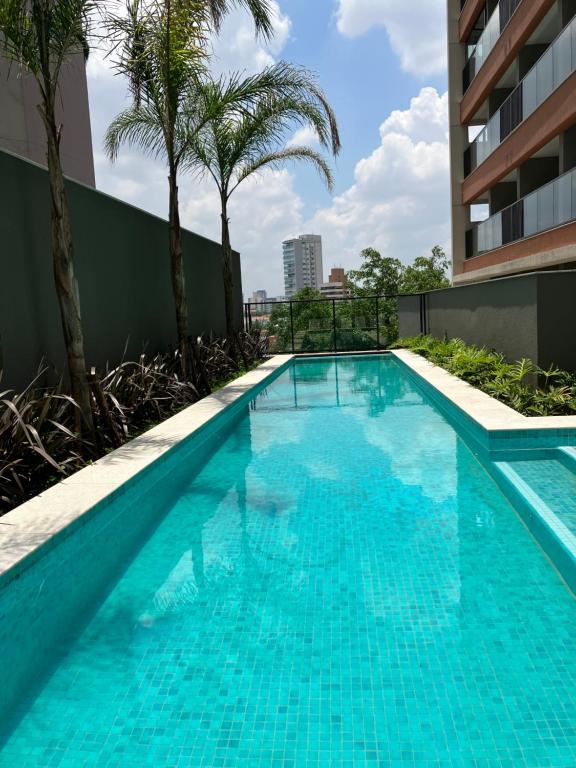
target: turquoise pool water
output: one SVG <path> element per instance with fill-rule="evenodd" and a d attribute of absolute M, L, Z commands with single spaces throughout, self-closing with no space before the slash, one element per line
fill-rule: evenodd
<path fill-rule="evenodd" d="M 170 495 L 159 488 L 147 495 L 158 501 L 158 526 L 116 580 L 79 636 L 72 636 L 53 651 L 40 686 L 23 704 L 0 753 L 0 767 L 87 766 L 225 768 L 574 768 L 576 764 L 576 602 L 490 477 L 451 425 L 392 359 L 374 357 L 296 363 L 241 411 L 203 467 L 179 472 Z"/>

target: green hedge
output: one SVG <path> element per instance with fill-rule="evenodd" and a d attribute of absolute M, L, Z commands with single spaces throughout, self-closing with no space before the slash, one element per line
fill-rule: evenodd
<path fill-rule="evenodd" d="M 392 348 L 404 348 L 421 355 L 442 368 L 523 414 L 529 416 L 560 415 L 574 415 L 576 411 L 576 375 L 556 368 L 544 370 L 527 358 L 513 363 L 508 362 L 503 355 L 493 350 L 467 345 L 459 339 L 441 341 L 429 335 L 400 339 Z"/>

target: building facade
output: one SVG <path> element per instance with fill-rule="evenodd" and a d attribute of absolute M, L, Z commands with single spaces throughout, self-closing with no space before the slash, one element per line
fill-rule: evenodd
<path fill-rule="evenodd" d="M 347 284 L 346 274 L 344 269 L 340 267 L 334 267 L 331 271 L 328 281 L 320 286 L 320 291 L 324 297 L 332 299 L 346 298 L 351 294 Z"/>
<path fill-rule="evenodd" d="M 258 316 L 263 315 L 268 315 L 272 312 L 274 305 L 278 300 L 277 298 L 268 296 L 266 290 L 257 290 L 253 292 L 250 302 L 252 315 Z"/>
<path fill-rule="evenodd" d="M 576 0 L 448 0 L 450 131 L 453 263 L 454 284 L 460 284 L 542 269 L 576 268 Z"/>
<path fill-rule="evenodd" d="M 45 129 L 37 107 L 40 102 L 40 95 L 35 79 L 25 71 L 20 72 L 15 64 L 10 63 L 0 55 L 0 148 L 46 167 L 46 146 Z M 65 176 L 95 188 L 95 177 L 86 72 L 83 55 L 78 54 L 62 68 L 57 105 L 57 120 L 62 125 L 61 144 L 61 159 Z"/>
<path fill-rule="evenodd" d="M 321 236 L 315 235 L 302 235 L 297 238 L 283 242 L 284 281 L 286 298 L 291 299 L 294 294 L 305 287 L 309 287 L 319 290 L 323 282 L 322 241 Z"/>

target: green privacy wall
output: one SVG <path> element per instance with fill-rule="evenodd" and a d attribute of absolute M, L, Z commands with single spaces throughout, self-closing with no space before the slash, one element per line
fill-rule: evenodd
<path fill-rule="evenodd" d="M 88 366 L 119 362 L 127 345 L 127 357 L 137 357 L 144 348 L 151 352 L 162 351 L 174 345 L 176 339 L 168 256 L 168 227 L 165 221 L 99 192 L 70 181 L 68 187 Z M 42 167 L 0 150 L 0 366 L 3 370 L 2 387 L 20 387 L 29 382 L 42 358 L 62 371 L 65 357 L 52 273 L 49 243 L 49 194 L 47 173 Z M 183 241 L 191 330 L 194 335 L 204 333 L 223 334 L 225 329 L 224 302 L 221 273 L 222 259 L 220 245 L 186 230 Z M 239 254 L 234 254 L 235 299 L 237 323 L 242 321 L 242 292 Z"/>

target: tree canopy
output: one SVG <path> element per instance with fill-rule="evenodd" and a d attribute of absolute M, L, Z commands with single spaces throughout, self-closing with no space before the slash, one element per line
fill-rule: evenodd
<path fill-rule="evenodd" d="M 418 256 L 411 265 L 405 265 L 396 258 L 382 256 L 375 248 L 366 248 L 361 252 L 362 263 L 359 269 L 348 272 L 348 279 L 353 293 L 358 296 L 367 295 L 393 296 L 397 294 L 416 293 L 442 288 L 449 287 L 450 283 L 448 276 L 448 260 L 441 246 L 434 246 L 430 256 Z"/>

